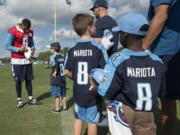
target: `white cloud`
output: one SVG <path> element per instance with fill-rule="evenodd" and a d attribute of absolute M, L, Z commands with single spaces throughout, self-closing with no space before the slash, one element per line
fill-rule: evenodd
<path fill-rule="evenodd" d="M 72 42 L 78 38 L 75 32 L 71 30 L 68 30 L 63 28 L 56 31 L 56 38 L 58 42 L 61 42 L 59 43 L 63 46 L 62 47 L 72 46 L 74 43 L 75 42 Z M 54 41 L 54 30 L 49 38 L 37 36 L 34 37 L 34 42 L 36 47 L 36 51 L 35 55 L 37 56 L 38 53 L 41 52 L 49 50 L 47 47 L 47 45 L 51 45 L 49 44 Z"/>
<path fill-rule="evenodd" d="M 0 10 L 1 11 L 0 14 L 0 21 L 1 19 L 0 24 L 0 28 L 3 29 L 4 28 L 8 28 L 6 27 L 12 24 L 16 24 L 16 23 L 18 20 L 18 18 L 8 13 L 7 10 L 6 11 L 4 7 L 1 7 Z"/>
<path fill-rule="evenodd" d="M 71 30 L 67 30 L 63 28 L 64 29 L 59 29 L 56 33 L 57 39 L 66 40 L 72 39 L 73 37 L 76 38 L 77 36 L 75 32 Z"/>
<path fill-rule="evenodd" d="M 149 0 L 109 0 L 109 11 L 110 15 L 116 18 L 117 18 L 123 14 L 130 12 L 139 12 L 145 14 L 147 13 L 149 2 Z"/>
<path fill-rule="evenodd" d="M 65 0 L 6 0 L 7 3 L 6 6 L 1 6 L 0 9 L 0 20 L 1 20 L 0 24 L 0 28 L 3 29 L 15 24 L 20 18 L 25 17 L 29 18 L 33 21 L 33 26 L 36 27 L 46 26 L 51 23 L 53 23 L 54 11 L 54 5 L 58 6 L 57 7 L 57 21 L 58 23 L 63 25 L 67 24 L 67 23 L 71 17 L 70 13 L 70 9 L 68 5 L 66 4 Z M 148 3 L 149 0 L 109 0 L 109 9 L 110 13 L 113 17 L 117 17 L 125 13 L 135 11 L 141 11 L 141 12 L 147 9 Z M 73 16 L 75 13 L 82 12 L 90 12 L 89 9 L 92 5 L 91 0 L 71 0 L 72 2 L 71 10 Z"/>
<path fill-rule="evenodd" d="M 20 18 L 25 17 L 29 18 L 32 20 L 34 28 L 35 27 L 44 26 L 54 22 L 54 8 L 56 4 L 57 10 L 57 22 L 64 25 L 65 24 L 69 21 L 70 15 L 70 7 L 66 4 L 65 0 L 19 0 L 6 0 L 8 5 L 0 7 L 0 12 L 1 10 L 0 16 L 0 20 L 1 20 L 0 24 L 0 28 L 3 29 L 15 24 Z M 78 12 L 87 12 L 91 4 L 91 0 L 72 0 L 72 4 L 71 9 L 72 13 L 74 14 Z M 8 20 L 8 24 L 7 22 Z"/>
<path fill-rule="evenodd" d="M 1 35 L 2 31 L 6 31 L 8 27 L 15 25 L 22 17 L 26 17 L 31 19 L 33 28 L 35 28 L 35 42 L 37 50 L 37 52 L 39 52 L 47 49 L 48 48 L 44 47 L 52 41 L 53 34 L 52 29 L 49 28 L 53 26 L 52 25 L 54 20 L 54 7 L 56 1 L 57 11 L 57 21 L 58 27 L 57 34 L 57 38 L 63 46 L 67 46 L 65 45 L 70 44 L 72 45 L 72 42 L 76 37 L 70 26 L 71 24 L 71 19 L 76 13 L 81 12 L 91 12 L 89 10 L 92 5 L 91 0 L 71 0 L 72 4 L 71 8 L 66 4 L 65 0 L 6 0 L 6 5 L 4 6 L 0 6 L 0 33 Z M 149 0 L 108 0 L 109 4 L 109 14 L 116 19 L 117 19 L 123 14 L 129 12 L 140 12 L 146 14 L 146 13 L 148 9 Z M 37 30 L 47 29 L 47 32 L 52 34 L 43 34 Z M 4 44 L 2 43 L 5 39 L 0 40 L 0 44 Z M 6 51 L 2 51 L 0 52 L 4 52 Z M 0 48 L 2 48 L 1 45 Z"/>
<path fill-rule="evenodd" d="M 66 46 L 70 47 L 74 45 L 74 41 L 75 41 L 79 38 L 75 32 L 71 29 L 70 29 L 61 28 L 60 30 L 59 28 L 56 32 L 56 40 L 61 43 L 62 47 L 68 47 Z M 54 33 L 55 35 L 54 31 L 53 31 L 49 39 L 49 41 L 54 41 Z"/>

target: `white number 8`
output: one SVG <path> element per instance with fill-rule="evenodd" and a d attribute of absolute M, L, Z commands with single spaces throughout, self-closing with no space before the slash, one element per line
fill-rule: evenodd
<path fill-rule="evenodd" d="M 23 38 L 23 45 L 26 47 L 28 47 L 28 38 L 24 37 L 26 38 Z"/>
<path fill-rule="evenodd" d="M 64 76 L 64 65 L 62 64 L 60 64 L 60 75 L 63 76 Z"/>
<path fill-rule="evenodd" d="M 138 98 L 136 102 L 136 110 L 142 110 L 143 108 L 143 103 L 145 103 L 145 111 L 151 111 L 152 107 L 152 101 L 151 97 L 152 99 L 151 85 L 148 83 L 138 83 L 137 86 Z M 147 94 L 144 94 L 145 93 Z"/>
<path fill-rule="evenodd" d="M 77 83 L 81 85 L 85 85 L 88 84 L 88 66 L 87 62 L 79 62 L 78 65 L 77 82 Z"/>

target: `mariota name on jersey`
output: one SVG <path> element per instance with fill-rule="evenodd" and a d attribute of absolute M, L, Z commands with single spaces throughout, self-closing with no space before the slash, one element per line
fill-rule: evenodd
<path fill-rule="evenodd" d="M 156 77 L 155 69 L 152 67 L 147 67 L 139 68 L 131 67 L 127 67 L 127 76 L 130 77 L 138 77 L 136 78 L 141 77 Z"/>
<path fill-rule="evenodd" d="M 74 50 L 74 57 L 83 56 L 92 56 L 93 55 L 92 50 Z"/>

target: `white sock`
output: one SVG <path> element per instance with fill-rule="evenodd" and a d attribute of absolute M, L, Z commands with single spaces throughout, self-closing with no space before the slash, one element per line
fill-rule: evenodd
<path fill-rule="evenodd" d="M 17 101 L 22 100 L 22 98 L 17 98 Z"/>
<path fill-rule="evenodd" d="M 30 96 L 28 98 L 29 100 L 33 100 L 31 99 L 34 97 Z"/>

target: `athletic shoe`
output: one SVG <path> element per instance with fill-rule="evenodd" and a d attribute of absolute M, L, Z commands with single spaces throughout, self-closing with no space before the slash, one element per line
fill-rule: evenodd
<path fill-rule="evenodd" d="M 16 107 L 20 109 L 21 108 L 23 108 L 24 104 L 22 100 L 17 100 L 17 104 Z"/>
<path fill-rule="evenodd" d="M 67 107 L 62 109 L 63 111 L 67 111 L 68 110 Z"/>
<path fill-rule="evenodd" d="M 35 98 L 33 98 L 27 102 L 31 105 L 38 105 L 39 103 L 37 99 Z"/>
<path fill-rule="evenodd" d="M 51 112 L 55 113 L 59 113 L 61 110 L 62 109 L 56 110 L 57 109 L 52 109 Z"/>

